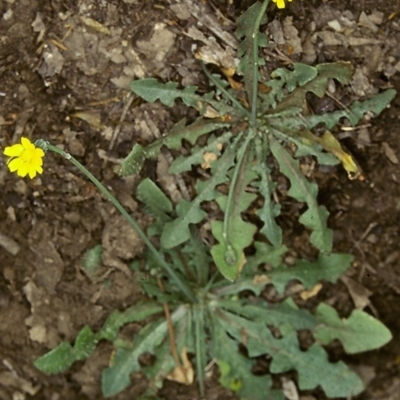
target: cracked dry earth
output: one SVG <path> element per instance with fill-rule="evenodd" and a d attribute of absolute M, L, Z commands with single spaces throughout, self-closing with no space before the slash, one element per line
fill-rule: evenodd
<path fill-rule="evenodd" d="M 126 208 L 145 226 L 147 222 L 132 194 L 140 177 L 121 178 L 113 171 L 136 142 L 149 143 L 183 117 L 196 118 L 195 112 L 177 104 L 171 111 L 158 104 L 144 104 L 128 90 L 133 79 L 151 76 L 206 88 L 197 56 L 226 68 L 235 67 L 235 18 L 254 2 L 235 0 L 169 0 L 151 1 L 129 0 L 0 0 L 0 148 L 13 143 L 23 135 L 32 139 L 43 138 L 64 148 L 81 161 L 116 194 Z M 102 342 L 91 358 L 58 375 L 46 376 L 34 368 L 33 361 L 63 340 L 72 341 L 84 324 L 97 329 L 113 309 L 124 309 L 141 297 L 136 280 L 126 262 L 140 255 L 141 245 L 129 227 L 119 226 L 115 211 L 79 173 L 62 158 L 50 154 L 46 157 L 44 174 L 32 181 L 19 179 L 8 173 L 4 158 L 0 157 L 0 399 L 100 399 L 100 376 L 111 355 L 111 346 Z M 346 358 L 367 383 L 367 389 L 357 400 L 398 400 L 400 387 L 400 250 L 399 243 L 400 221 L 400 120 L 400 99 L 398 95 L 379 118 L 364 122 L 357 130 L 336 132 L 364 170 L 365 181 L 349 181 L 340 168 L 327 172 L 315 168 L 311 173 L 321 186 L 319 199 L 331 211 L 330 224 L 335 231 L 335 249 L 355 255 L 354 268 L 336 285 L 325 285 L 319 295 L 345 315 L 354 307 L 367 310 L 382 320 L 392 331 L 394 339 L 381 350 Z M 264 28 L 271 39 L 265 58 L 269 70 L 298 60 L 309 64 L 339 60 L 351 62 L 354 67 L 352 90 L 356 100 L 390 87 L 400 90 L 400 5 L 398 0 L 351 1 L 327 0 L 293 0 L 285 10 L 277 10 L 272 3 L 268 9 L 268 23 Z M 156 163 L 147 166 L 143 174 L 157 181 L 174 201 L 180 197 L 174 178 L 165 173 L 168 162 L 161 154 Z M 98 276 L 87 276 L 80 265 L 85 250 L 99 244 L 103 246 L 103 267 Z M 195 383 L 189 387 L 166 381 L 160 395 L 163 399 L 200 399 Z M 296 234 L 291 215 L 297 211 L 289 204 L 285 210 L 287 234 L 299 254 L 306 252 L 305 238 Z M 215 370 L 207 379 L 207 399 L 234 399 L 234 395 L 219 386 Z M 146 381 L 138 374 L 132 377 L 132 385 L 115 399 L 136 399 L 146 388 Z M 321 392 L 299 393 L 302 400 L 324 400 Z M 317 111 L 332 106 L 332 99 L 324 99 L 311 105 Z M 127 334 L 134 333 L 138 326 L 132 326 Z M 110 285 L 102 285 L 106 276 Z"/>

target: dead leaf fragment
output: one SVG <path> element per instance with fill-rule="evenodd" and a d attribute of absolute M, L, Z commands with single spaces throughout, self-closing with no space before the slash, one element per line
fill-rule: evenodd
<path fill-rule="evenodd" d="M 373 64 L 376 62 L 372 59 L 375 57 L 375 54 L 381 54 L 379 49 L 368 59 L 369 64 L 368 68 L 365 66 L 361 67 L 357 67 L 354 73 L 352 82 L 351 83 L 352 88 L 357 95 L 361 97 L 370 96 L 377 93 L 377 89 L 371 84 L 368 78 L 369 71 L 375 71 L 376 67 Z"/>
<path fill-rule="evenodd" d="M 301 299 L 305 301 L 317 295 L 323 287 L 324 286 L 320 283 L 317 283 L 314 287 L 309 290 L 305 290 L 300 293 L 300 295 Z"/>
<path fill-rule="evenodd" d="M 32 341 L 35 341 L 42 344 L 46 343 L 47 339 L 47 330 L 45 326 L 43 325 L 33 325 L 29 330 L 29 336 Z"/>
<path fill-rule="evenodd" d="M 181 353 L 181 358 L 184 365 L 176 367 L 165 377 L 170 380 L 190 386 L 193 382 L 194 378 L 194 371 L 189 359 L 188 359 L 186 347 L 183 347 Z"/>
<path fill-rule="evenodd" d="M 257 275 L 253 278 L 252 283 L 258 285 L 268 284 L 270 281 L 270 280 L 267 275 Z"/>
<path fill-rule="evenodd" d="M 210 105 L 199 102 L 198 102 L 196 108 L 204 114 L 202 115 L 206 118 L 214 119 L 216 118 L 220 118 L 221 116 L 221 114 L 216 110 L 212 107 Z M 205 107 L 205 112 L 204 110 Z"/>
<path fill-rule="evenodd" d="M 296 385 L 293 381 L 286 378 L 282 378 L 282 386 L 285 397 L 289 400 L 299 400 L 299 396 Z"/>
<path fill-rule="evenodd" d="M 176 35 L 173 31 L 169 29 L 165 23 L 158 23 L 154 25 L 154 26 L 152 35 L 150 39 L 142 40 L 138 40 L 136 43 L 137 48 L 141 54 L 143 54 L 150 60 L 157 65 L 164 65 L 164 60 L 168 53 L 176 44 Z"/>
<path fill-rule="evenodd" d="M 101 122 L 100 116 L 99 115 L 87 112 L 78 112 L 73 114 L 72 115 L 72 116 L 80 119 L 86 122 L 90 125 L 97 129 L 104 129 L 104 125 Z"/>
<path fill-rule="evenodd" d="M 110 35 L 110 30 L 106 27 L 97 21 L 91 18 L 81 16 L 80 19 L 82 23 L 98 32 L 105 34 Z"/>
<path fill-rule="evenodd" d="M 200 31 L 194 27 L 190 27 L 187 32 L 187 36 L 191 37 L 192 39 L 200 41 L 206 45 L 199 48 L 194 55 L 198 59 L 202 60 L 205 64 L 211 63 L 219 66 L 225 69 L 231 70 L 235 71 L 238 61 L 235 57 L 235 53 L 233 49 L 228 46 L 226 48 L 222 48 L 221 46 L 213 36 L 208 38 Z"/>
<path fill-rule="evenodd" d="M 0 233 L 0 246 L 4 248 L 7 251 L 14 256 L 15 256 L 19 253 L 20 249 L 20 248 L 19 244 L 10 237 Z"/>
<path fill-rule="evenodd" d="M 55 75 L 60 74 L 61 71 L 64 65 L 65 60 L 58 48 L 54 45 L 51 42 L 45 49 L 42 55 L 42 59 L 40 67 L 38 68 L 38 72 L 44 80 L 47 86 L 51 85 L 50 84 L 50 79 Z"/>
<path fill-rule="evenodd" d="M 341 162 L 343 166 L 347 172 L 350 179 L 356 179 L 361 173 L 361 172 L 357 164 L 350 154 L 344 151 L 341 146 L 338 140 L 327 130 L 323 135 L 321 139 L 321 144 L 323 148 L 336 156 Z"/>
<path fill-rule="evenodd" d="M 291 51 L 291 55 L 301 54 L 303 52 L 301 40 L 299 36 L 299 32 L 293 24 L 293 17 L 287 17 L 283 22 L 283 30 L 284 36 L 286 40 L 286 44 L 292 49 Z"/>
<path fill-rule="evenodd" d="M 186 8 L 184 13 L 186 17 L 188 11 L 202 26 L 204 26 L 223 42 L 229 46 L 233 49 L 237 49 L 237 40 L 234 35 L 221 24 L 220 21 L 214 12 L 210 8 L 206 6 L 205 2 L 200 1 L 196 0 L 185 0 L 185 2 L 180 2 L 186 4 Z M 173 9 L 174 13 L 177 9 Z M 178 10 L 182 12 L 182 9 Z"/>
<path fill-rule="evenodd" d="M 281 23 L 279 20 L 276 19 L 267 25 L 274 42 L 278 45 L 283 45 L 286 43 L 284 37 L 284 35 Z"/>
<path fill-rule="evenodd" d="M 399 164 L 399 161 L 397 156 L 393 150 L 387 142 L 383 142 L 382 144 L 384 151 L 386 157 L 394 164 Z"/>
<path fill-rule="evenodd" d="M 207 169 L 211 167 L 212 162 L 216 160 L 218 155 L 212 152 L 205 152 L 203 155 L 204 163 L 200 164 L 203 169 Z"/>
<path fill-rule="evenodd" d="M 0 373 L 0 387 L 11 387 L 16 388 L 30 395 L 30 396 L 34 396 L 39 390 L 41 388 L 40 385 L 35 386 L 27 380 L 23 378 L 18 376 L 15 370 L 5 371 Z M 26 395 L 22 395 L 24 399 Z M 12 399 L 16 399 L 15 395 Z"/>
<path fill-rule="evenodd" d="M 346 276 L 342 276 L 340 279 L 346 286 L 355 305 L 356 309 L 363 310 L 367 306 L 371 304 L 369 298 L 373 293 L 358 282 Z"/>
<path fill-rule="evenodd" d="M 374 38 L 370 38 L 354 37 L 352 36 L 348 38 L 348 44 L 351 46 L 358 46 L 373 45 L 382 44 L 383 42 L 383 40 Z"/>
<path fill-rule="evenodd" d="M 320 144 L 326 151 L 336 156 L 340 161 L 347 172 L 350 180 L 357 179 L 361 175 L 361 171 L 357 164 L 350 154 L 344 151 L 341 146 L 340 142 L 335 138 L 331 132 L 326 131 L 321 138 L 314 135 L 310 130 L 304 130 L 299 133 L 303 138 L 312 142 Z"/>
<path fill-rule="evenodd" d="M 378 28 L 370 19 L 364 11 L 362 11 L 360 15 L 359 21 L 359 25 L 363 26 L 369 29 L 373 32 L 376 33 L 378 32 Z"/>

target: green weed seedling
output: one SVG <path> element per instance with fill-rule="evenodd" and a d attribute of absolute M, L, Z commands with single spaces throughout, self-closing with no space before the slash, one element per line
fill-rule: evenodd
<path fill-rule="evenodd" d="M 332 232 L 327 226 L 328 210 L 317 202 L 318 186 L 304 176 L 298 163 L 301 157 L 312 156 L 322 165 L 343 164 L 351 177 L 359 175 L 358 167 L 330 131 L 342 121 L 355 125 L 368 113 L 379 114 L 395 96 L 395 90 L 384 91 L 367 100 L 354 103 L 346 109 L 320 115 L 306 114 L 303 107 L 308 92 L 324 97 L 332 80 L 343 85 L 349 84 L 352 76 L 352 66 L 343 62 L 313 66 L 295 63 L 289 68 L 279 68 L 267 75 L 261 50 L 268 45 L 266 36 L 260 32 L 260 25 L 265 23 L 266 1 L 256 3 L 239 18 L 236 34 L 240 42 L 238 72 L 243 75 L 243 90 L 233 90 L 223 77 L 204 70 L 215 90 L 203 95 L 197 94 L 197 87 L 191 86 L 180 90 L 175 82 L 161 83 L 152 78 L 132 82 L 131 90 L 148 102 L 158 101 L 171 108 L 177 99 L 199 111 L 200 117 L 190 125 L 183 119 L 167 134 L 146 147 L 136 144 L 119 169 L 122 175 L 137 174 L 146 159 L 157 157 L 163 146 L 172 150 L 182 149 L 184 140 L 191 145 L 190 154 L 176 158 L 170 167 L 170 174 L 183 174 L 204 163 L 207 155 L 212 154 L 207 176 L 198 174 L 192 199 L 183 199 L 174 205 L 153 181 L 145 178 L 138 186 L 137 197 L 155 220 L 146 233 L 160 243 L 158 258 L 151 252 L 145 253 L 146 267 L 133 262 L 132 269 L 150 272 L 150 279 L 139 282 L 149 300 L 122 311 L 114 311 L 97 333 L 86 326 L 80 331 L 73 346 L 67 341 L 35 361 L 35 366 L 46 373 L 58 373 L 70 367 L 74 361 L 87 359 L 100 340 L 112 341 L 116 352 L 109 367 L 103 371 L 102 390 L 105 397 L 113 396 L 129 386 L 131 373 L 140 371 L 149 379 L 149 389 L 142 399 L 157 398 L 157 392 L 167 375 L 177 368 L 177 357 L 183 375 L 190 376 L 191 365 L 184 355 L 191 354 L 201 395 L 205 395 L 204 383 L 206 367 L 211 360 L 218 366 L 221 385 L 235 391 L 242 400 L 284 400 L 283 390 L 272 379 L 272 375 L 296 370 L 298 390 L 312 390 L 320 386 L 328 398 L 350 398 L 365 389 L 361 380 L 344 362 L 330 362 L 323 346 L 339 339 L 346 353 L 354 354 L 379 348 L 391 340 L 391 333 L 382 323 L 363 311 L 355 310 L 346 318 L 342 318 L 333 307 L 321 302 L 313 312 L 298 307 L 292 298 L 285 296 L 285 288 L 293 280 L 299 281 L 308 290 L 321 281 L 335 282 L 351 267 L 352 255 L 332 253 Z M 290 267 L 283 260 L 288 249 L 283 242 L 282 230 L 276 220 L 280 213 L 272 172 L 277 167 L 291 185 L 287 195 L 307 206 L 298 221 L 309 231 L 309 241 L 318 251 L 318 257 L 313 261 L 298 259 Z M 152 320 L 129 342 L 118 339 L 118 331 L 124 324 Z M 269 361 L 269 373 L 262 376 L 253 374 L 252 369 L 260 355 Z M 280 300 L 271 305 L 260 295 L 267 285 L 274 287 Z M 314 337 L 311 345 L 300 348 L 298 332 L 306 330 Z M 139 361 L 140 355 L 151 353 L 156 357 L 153 365 L 142 367 Z M 213 219 L 205 210 L 214 201 L 220 210 Z M 198 232 L 203 224 L 202 232 L 208 232 L 207 245 Z M 316 125 L 325 129 L 321 136 L 314 132 Z M 162 260 L 170 265 L 170 270 L 159 268 Z M 172 312 L 169 319 L 164 314 L 166 304 Z M 220 117 L 208 120 L 210 110 Z M 201 136 L 205 145 L 198 145 Z"/>

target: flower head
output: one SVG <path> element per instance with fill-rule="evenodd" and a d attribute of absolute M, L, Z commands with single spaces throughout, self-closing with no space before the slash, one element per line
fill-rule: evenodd
<path fill-rule="evenodd" d="M 281 9 L 285 8 L 286 4 L 285 6 L 285 2 L 286 0 L 273 0 L 274 3 L 276 3 L 278 8 Z M 293 0 L 287 0 L 287 1 L 291 2 Z"/>
<path fill-rule="evenodd" d="M 16 172 L 18 176 L 23 177 L 27 175 L 32 179 L 36 176 L 37 173 L 41 174 L 43 171 L 42 164 L 43 166 L 43 158 L 45 154 L 41 148 L 37 148 L 28 138 L 22 137 L 21 140 L 21 144 L 17 144 L 4 148 L 4 155 L 11 157 L 7 162 L 8 167 L 11 172 Z"/>

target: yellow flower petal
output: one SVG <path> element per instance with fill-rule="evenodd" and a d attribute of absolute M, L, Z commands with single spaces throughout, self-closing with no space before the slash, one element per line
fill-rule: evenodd
<path fill-rule="evenodd" d="M 37 172 L 36 170 L 29 170 L 29 171 L 28 173 L 30 178 L 32 179 L 36 176 Z"/>
<path fill-rule="evenodd" d="M 41 148 L 35 148 L 34 152 L 35 156 L 40 157 L 40 158 L 44 157 L 45 153 L 44 152 Z"/>
<path fill-rule="evenodd" d="M 11 173 L 17 171 L 22 163 L 22 160 L 19 158 L 17 158 L 12 160 L 8 163 L 8 167 Z"/>
<path fill-rule="evenodd" d="M 17 144 L 5 148 L 4 153 L 7 156 L 12 157 L 7 162 L 8 167 L 11 172 L 16 172 L 18 176 L 23 177 L 27 175 L 32 179 L 39 173 L 40 175 L 43 171 L 43 158 L 45 154 L 41 148 L 37 148 L 28 138 L 22 137 L 21 140 L 21 144 Z"/>
<path fill-rule="evenodd" d="M 285 6 L 285 0 L 273 0 L 274 3 L 276 3 L 278 8 L 281 9 L 285 8 L 286 4 Z M 293 0 L 286 0 L 290 2 Z"/>
<path fill-rule="evenodd" d="M 21 138 L 21 143 L 25 150 L 34 150 L 35 148 L 35 147 L 28 138 L 22 137 Z"/>
<path fill-rule="evenodd" d="M 27 163 L 21 163 L 21 164 L 17 171 L 17 175 L 21 177 L 25 177 L 28 173 L 29 167 Z"/>
<path fill-rule="evenodd" d="M 4 150 L 4 155 L 12 157 L 17 157 L 21 155 L 24 150 L 23 146 L 20 144 L 14 144 L 16 145 L 6 147 Z"/>

